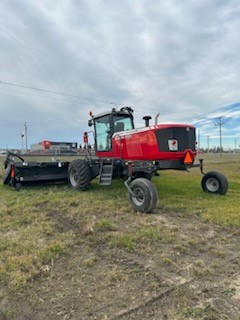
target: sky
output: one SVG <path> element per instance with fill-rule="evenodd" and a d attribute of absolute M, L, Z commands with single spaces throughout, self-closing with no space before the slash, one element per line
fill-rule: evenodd
<path fill-rule="evenodd" d="M 131 106 L 134 110 L 136 128 L 143 126 L 142 116 L 150 114 L 153 118 L 160 111 L 159 122 L 182 122 L 196 125 L 202 148 L 208 144 L 212 147 L 219 145 L 219 126 L 215 124 L 220 116 L 222 121 L 223 147 L 230 148 L 240 144 L 240 86 L 240 17 L 240 2 L 236 0 L 187 0 L 183 1 L 173 0 L 63 0 L 59 1 L 45 0 L 38 1 L 26 0 L 1 0 L 0 5 L 0 142 L 0 148 L 21 148 L 23 140 L 21 136 L 26 122 L 27 128 L 28 146 L 43 140 L 77 142 L 81 144 L 83 132 L 89 129 L 87 125 L 90 110 L 95 114 L 110 110 L 114 107 Z"/>

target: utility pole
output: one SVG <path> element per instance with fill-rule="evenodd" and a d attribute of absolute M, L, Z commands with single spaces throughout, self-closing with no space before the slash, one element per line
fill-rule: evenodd
<path fill-rule="evenodd" d="M 210 136 L 208 134 L 207 137 L 207 152 L 209 152 Z"/>
<path fill-rule="evenodd" d="M 24 132 L 21 132 L 21 141 L 22 151 L 23 153 L 24 145 Z"/>
<path fill-rule="evenodd" d="M 25 138 L 26 148 L 26 152 L 28 150 L 28 146 L 27 135 L 27 123 L 26 121 L 24 125 L 25 131 Z"/>
<path fill-rule="evenodd" d="M 198 129 L 198 150 L 200 150 L 200 129 Z"/>
<path fill-rule="evenodd" d="M 224 124 L 223 117 L 218 117 L 216 123 L 215 121 L 215 125 L 219 126 L 219 130 L 220 146 L 220 155 L 222 158 L 222 125 Z"/>

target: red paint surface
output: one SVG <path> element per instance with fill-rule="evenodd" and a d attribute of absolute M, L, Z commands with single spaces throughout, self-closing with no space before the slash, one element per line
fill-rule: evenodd
<path fill-rule="evenodd" d="M 152 161 L 157 160 L 174 160 L 183 159 L 187 151 L 191 153 L 193 160 L 196 155 L 196 151 L 191 150 L 187 149 L 183 151 L 176 151 L 162 152 L 159 149 L 157 140 L 155 135 L 156 130 L 165 129 L 173 127 L 184 127 L 194 128 L 190 125 L 172 124 L 161 124 L 163 125 L 158 125 L 116 133 L 112 136 L 112 147 L 111 151 L 103 152 L 96 152 L 96 156 L 100 157 L 119 158 L 125 160 L 148 160 Z"/>

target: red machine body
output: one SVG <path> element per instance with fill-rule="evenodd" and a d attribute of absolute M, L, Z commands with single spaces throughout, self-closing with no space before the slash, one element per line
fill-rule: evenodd
<path fill-rule="evenodd" d="M 106 112 L 95 116 L 91 115 L 92 119 L 88 121 L 90 126 L 94 126 L 95 138 L 95 144 L 96 156 L 102 159 L 119 159 L 123 161 L 144 161 L 157 162 L 158 169 L 185 169 L 193 164 L 196 153 L 196 140 L 195 127 L 188 124 L 159 124 L 149 125 L 150 116 L 142 117 L 145 121 L 145 127 L 139 128 L 134 128 L 133 111 L 130 107 L 125 107 L 118 111 L 113 108 L 111 112 Z M 155 123 L 158 121 L 156 117 Z"/>
<path fill-rule="evenodd" d="M 174 134 L 176 130 L 187 133 L 195 131 L 194 127 L 192 125 L 178 124 L 160 124 L 152 126 L 126 131 L 114 133 L 111 140 L 112 145 L 110 151 L 97 151 L 96 155 L 101 158 L 105 157 L 122 159 L 127 161 L 132 160 L 152 161 L 167 160 L 179 160 L 184 158 L 187 153 L 191 155 L 192 163 L 197 153 L 195 149 L 195 142 L 188 145 L 186 140 L 184 143 L 177 138 Z M 169 139 L 160 141 L 161 137 L 157 138 L 163 132 L 168 132 Z M 166 134 L 163 134 L 162 139 L 166 138 Z M 169 135 L 170 131 L 173 134 Z M 162 149 L 160 148 L 162 143 Z"/>

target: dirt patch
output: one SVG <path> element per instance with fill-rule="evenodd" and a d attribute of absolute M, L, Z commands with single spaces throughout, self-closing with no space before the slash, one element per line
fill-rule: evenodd
<path fill-rule="evenodd" d="M 52 264 L 44 276 L 29 283 L 25 289 L 10 297 L 5 297 L 0 304 L 0 319 L 13 320 L 74 319 L 78 320 L 91 319 L 172 319 L 202 319 L 215 320 L 223 319 L 240 320 L 240 252 L 240 235 L 239 231 L 204 222 L 201 218 L 196 216 L 186 217 L 180 214 L 160 212 L 154 215 L 132 215 L 117 217 L 113 214 L 110 218 L 117 228 L 94 228 L 101 217 L 96 214 L 90 232 L 85 232 L 87 226 L 76 219 L 73 220 L 63 215 L 50 214 L 49 218 L 54 220 L 59 231 L 61 227 L 63 232 L 70 229 L 75 233 L 76 241 L 69 253 Z"/>
<path fill-rule="evenodd" d="M 77 220 L 62 213 L 64 212 L 51 210 L 47 215 L 47 216 L 53 223 L 54 230 L 58 232 L 62 233 L 66 232 L 70 230 L 76 233 L 79 229 L 79 224 Z"/>

